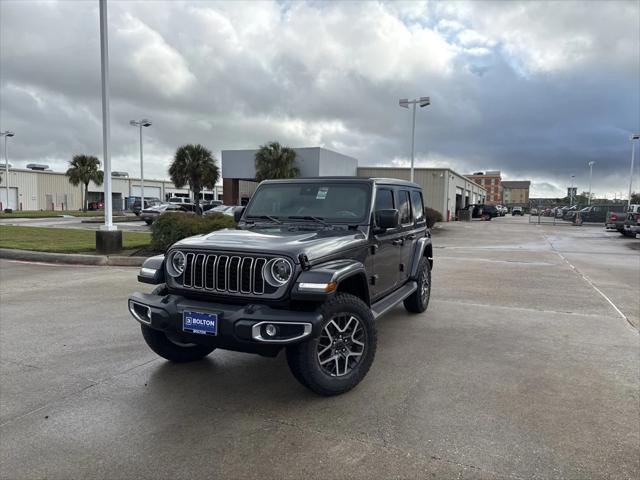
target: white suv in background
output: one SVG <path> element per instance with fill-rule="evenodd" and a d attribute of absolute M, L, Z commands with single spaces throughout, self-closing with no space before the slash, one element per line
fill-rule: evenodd
<path fill-rule="evenodd" d="M 168 203 L 173 204 L 189 204 L 193 203 L 190 198 L 180 197 L 171 197 L 168 199 Z"/>

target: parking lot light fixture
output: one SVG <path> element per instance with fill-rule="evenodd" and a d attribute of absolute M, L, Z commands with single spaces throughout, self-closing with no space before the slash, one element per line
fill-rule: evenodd
<path fill-rule="evenodd" d="M 588 164 L 589 168 L 590 166 L 589 186 L 589 192 L 588 205 L 591 205 L 592 185 L 592 180 L 593 166 L 595 163 L 595 161 L 589 161 Z"/>
<path fill-rule="evenodd" d="M 415 140 L 415 129 L 416 109 L 416 105 L 419 105 L 421 108 L 430 105 L 430 97 L 422 97 L 413 100 L 403 99 L 399 99 L 399 105 L 404 108 L 408 109 L 410 104 L 413 105 L 412 120 L 411 150 L 411 156 L 410 179 L 413 183 L 414 179 L 414 162 Z"/>
<path fill-rule="evenodd" d="M 141 177 L 140 186 L 141 194 L 140 192 L 141 202 L 140 207 L 142 211 L 144 208 L 144 181 L 143 158 L 143 151 L 142 128 L 145 127 L 150 127 L 153 123 L 148 119 L 143 119 L 139 120 L 131 120 L 129 125 L 135 126 L 139 128 L 139 140 L 140 162 L 140 173 Z"/>
<path fill-rule="evenodd" d="M 5 168 L 5 178 L 6 200 L 6 206 L 3 208 L 9 208 L 9 167 L 7 149 L 7 140 L 9 137 L 13 137 L 16 133 L 6 130 L 8 131 L 0 132 L 0 136 L 4 136 L 4 146 Z"/>
<path fill-rule="evenodd" d="M 640 138 L 640 133 L 635 133 L 630 136 L 630 140 L 632 144 L 631 166 L 630 167 L 629 189 L 628 202 L 628 210 L 630 209 L 632 192 L 633 174 L 634 167 L 635 145 Z"/>

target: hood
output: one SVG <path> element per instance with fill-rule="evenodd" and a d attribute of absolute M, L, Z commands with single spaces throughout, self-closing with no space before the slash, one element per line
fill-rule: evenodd
<path fill-rule="evenodd" d="M 323 230 L 311 231 L 289 230 L 286 226 L 245 230 L 228 229 L 220 230 L 207 234 L 186 238 L 176 243 L 174 247 L 205 249 L 244 253 L 250 253 L 279 254 L 291 257 L 297 262 L 299 254 L 304 253 L 310 261 L 328 256 L 350 248 L 366 244 L 366 237 L 364 233 L 358 230 Z"/>

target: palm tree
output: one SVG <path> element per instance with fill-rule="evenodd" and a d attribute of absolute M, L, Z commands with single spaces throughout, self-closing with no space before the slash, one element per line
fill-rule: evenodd
<path fill-rule="evenodd" d="M 70 168 L 67 170 L 66 175 L 72 185 L 77 186 L 80 184 L 84 184 L 84 195 L 82 199 L 83 210 L 87 207 L 86 203 L 88 194 L 88 184 L 92 181 L 97 185 L 102 185 L 104 177 L 104 172 L 99 170 L 100 162 L 95 156 L 87 155 L 81 155 L 75 155 L 70 162 Z"/>
<path fill-rule="evenodd" d="M 214 188 L 220 176 L 218 167 L 215 159 L 210 150 L 199 144 L 188 144 L 178 148 L 169 169 L 170 178 L 177 188 L 182 188 L 187 183 L 193 193 L 196 206 L 196 212 L 201 213 L 199 205 L 199 196 L 203 188 Z"/>
<path fill-rule="evenodd" d="M 298 177 L 300 173 L 298 168 L 295 166 L 296 152 L 290 147 L 280 145 L 278 142 L 270 142 L 270 143 L 260 146 L 255 155 L 255 160 L 256 180 L 260 181 L 268 179 L 282 179 Z"/>

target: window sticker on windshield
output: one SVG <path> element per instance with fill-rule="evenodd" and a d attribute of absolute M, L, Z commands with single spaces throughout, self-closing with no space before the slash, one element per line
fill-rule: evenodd
<path fill-rule="evenodd" d="M 328 187 L 322 187 L 318 189 L 318 190 L 316 198 L 318 200 L 325 200 L 328 192 Z"/>

